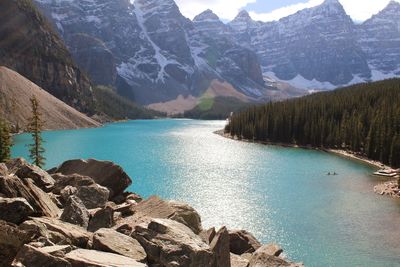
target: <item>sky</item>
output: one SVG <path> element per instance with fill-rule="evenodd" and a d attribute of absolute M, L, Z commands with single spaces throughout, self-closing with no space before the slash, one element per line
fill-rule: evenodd
<path fill-rule="evenodd" d="M 263 21 L 270 21 L 277 20 L 283 17 L 293 14 L 302 9 L 312 7 L 320 4 L 325 0 L 176 0 L 177 3 L 182 13 L 187 17 L 191 19 L 196 15 L 207 9 L 212 9 L 223 21 L 230 21 L 237 15 L 239 11 L 244 9 L 249 12 L 253 19 Z M 387 6 L 390 0 L 339 0 L 342 4 L 347 12 L 355 22 L 361 22 L 366 20 Z M 400 0 L 395 0 L 399 2 Z"/>

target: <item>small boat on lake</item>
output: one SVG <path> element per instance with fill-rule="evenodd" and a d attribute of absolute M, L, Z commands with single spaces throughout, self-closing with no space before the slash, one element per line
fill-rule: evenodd
<path fill-rule="evenodd" d="M 373 173 L 374 175 L 378 176 L 387 177 L 391 177 L 389 178 L 395 177 L 399 174 L 399 170 L 389 169 L 383 169 L 379 170 Z"/>

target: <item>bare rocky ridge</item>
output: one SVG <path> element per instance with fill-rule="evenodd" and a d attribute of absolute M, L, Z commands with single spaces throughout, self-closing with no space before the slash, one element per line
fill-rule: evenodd
<path fill-rule="evenodd" d="M 35 169 L 34 175 L 43 177 L 36 177 L 35 182 L 28 178 L 15 176 L 28 172 L 20 170 L 27 167 L 23 159 L 15 159 L 5 165 L 1 165 L 0 181 L 1 185 L 0 209 L 3 215 L 9 215 L 9 209 L 18 207 L 18 216 L 0 216 L 0 266 L 52 267 L 56 266 L 64 267 L 109 267 L 144 266 L 221 267 L 267 267 L 284 266 L 299 267 L 304 265 L 290 262 L 281 257 L 282 249 L 274 244 L 263 246 L 247 231 L 229 230 L 225 227 L 218 229 L 202 230 L 201 219 L 197 212 L 186 204 L 173 201 L 165 201 L 155 196 L 143 201 L 141 197 L 133 193 L 124 192 L 132 180 L 127 176 L 120 179 L 122 169 L 117 165 L 94 160 L 72 161 L 50 171 L 55 182 L 52 186 L 38 182 L 47 179 L 50 175 L 46 171 Z M 108 185 L 113 181 L 115 188 L 122 188 L 122 192 L 114 198 L 115 202 L 109 201 L 105 208 L 87 210 L 73 189 L 69 201 L 59 205 L 61 210 L 57 210 L 52 200 L 61 198 L 60 194 L 71 185 L 64 184 L 66 180 L 72 181 L 74 188 L 89 186 L 98 181 Z M 27 193 L 16 194 L 25 190 L 26 182 L 39 193 L 35 199 Z M 38 207 L 54 207 L 53 214 L 33 213 Z M 87 171 L 102 165 L 102 171 L 108 175 L 99 180 L 98 173 Z M 69 175 L 56 173 L 63 166 L 68 166 Z M 86 229 L 88 223 L 90 225 L 103 226 L 91 232 Z M 84 168 L 71 162 L 85 162 Z M 13 183 L 3 183 L 10 180 L 22 187 L 15 187 Z M 74 174 L 73 166 L 78 166 Z M 50 191 L 46 194 L 43 190 Z"/>
<path fill-rule="evenodd" d="M 94 113 L 94 99 L 90 82 L 88 78 L 78 67 L 74 62 L 68 50 L 62 40 L 47 21 L 45 17 L 37 11 L 31 0 L 5 0 L 0 2 L 0 65 L 5 66 L 16 71 L 53 95 L 66 103 L 84 113 Z"/>
<path fill-rule="evenodd" d="M 30 99 L 33 95 L 40 101 L 40 110 L 43 116 L 44 124 L 44 128 L 49 130 L 62 129 L 73 129 L 85 127 L 99 127 L 100 123 L 86 116 L 53 96 L 16 72 L 4 67 L 0 67 L 0 117 L 4 118 L 15 126 L 19 126 L 23 130 L 26 126 L 29 119 L 32 115 L 31 108 Z"/>

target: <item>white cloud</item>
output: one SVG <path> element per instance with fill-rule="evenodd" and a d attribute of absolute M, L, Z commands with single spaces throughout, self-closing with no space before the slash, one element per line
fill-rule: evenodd
<path fill-rule="evenodd" d="M 207 9 L 211 9 L 221 18 L 225 20 L 232 20 L 238 13 L 238 12 L 248 4 L 258 1 L 272 1 L 270 0 L 176 0 L 183 14 L 191 19 L 196 15 Z M 388 4 L 390 0 L 339 0 L 342 4 L 349 15 L 356 21 L 364 21 L 380 11 Z M 309 8 L 320 4 L 325 0 L 308 0 L 308 1 L 301 3 L 283 7 L 268 13 L 249 12 L 254 20 L 268 21 L 277 20 L 283 17 L 296 13 L 296 12 L 305 8 Z"/>
<path fill-rule="evenodd" d="M 231 20 L 237 15 L 241 8 L 245 7 L 246 5 L 252 3 L 254 3 L 258 0 L 176 0 L 176 2 L 180 8 L 181 12 L 188 18 L 193 19 L 197 15 L 207 9 L 211 9 L 222 19 L 227 20 Z"/>

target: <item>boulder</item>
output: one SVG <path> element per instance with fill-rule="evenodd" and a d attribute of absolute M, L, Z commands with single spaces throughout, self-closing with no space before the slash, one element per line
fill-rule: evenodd
<path fill-rule="evenodd" d="M 8 169 L 5 163 L 0 163 L 0 176 L 6 176 L 10 173 L 8 173 Z"/>
<path fill-rule="evenodd" d="M 230 254 L 231 267 L 248 267 L 250 261 L 238 255 L 231 253 Z"/>
<path fill-rule="evenodd" d="M 18 253 L 11 266 L 19 267 L 23 266 L 30 267 L 71 267 L 71 264 L 67 261 L 60 257 L 54 256 L 48 253 L 41 248 L 36 248 L 32 246 L 28 245 L 24 245 L 22 249 Z"/>
<path fill-rule="evenodd" d="M 29 164 L 25 159 L 21 158 L 16 158 L 9 160 L 5 163 L 7 168 L 8 168 L 8 173 L 11 174 L 15 174 L 18 170 L 18 169 L 26 164 Z"/>
<path fill-rule="evenodd" d="M 214 227 L 210 228 L 211 229 L 201 231 L 199 235 L 206 244 L 210 244 L 214 238 L 216 234 L 216 231 Z"/>
<path fill-rule="evenodd" d="M 128 175 L 124 171 L 121 167 L 117 165 L 112 162 L 106 161 L 100 161 L 92 159 L 86 160 L 76 159 L 78 160 L 73 160 L 67 161 L 62 164 L 55 170 L 52 171 L 55 173 L 60 173 L 66 175 L 78 174 L 83 176 L 87 176 L 93 179 L 96 183 L 108 188 L 110 191 L 110 199 L 121 194 L 131 185 L 132 181 Z"/>
<path fill-rule="evenodd" d="M 29 243 L 32 239 L 31 235 L 24 231 L 18 229 L 17 226 L 0 220 L 0 266 L 10 266 L 14 258 L 25 243 Z"/>
<path fill-rule="evenodd" d="M 110 191 L 105 187 L 101 186 L 97 184 L 94 184 L 89 186 L 84 186 L 78 187 L 76 192 L 75 195 L 82 200 L 87 209 L 104 208 L 109 198 Z"/>
<path fill-rule="evenodd" d="M 110 228 L 114 226 L 114 211 L 112 207 L 110 206 L 106 206 L 106 207 L 95 212 L 95 213 L 89 222 L 88 230 L 92 232 L 96 232 L 98 230 L 102 228 Z"/>
<path fill-rule="evenodd" d="M 133 215 L 135 211 L 134 210 L 135 204 L 123 203 L 124 204 L 117 205 L 113 207 L 115 213 L 120 213 L 122 217 L 125 217 Z"/>
<path fill-rule="evenodd" d="M 66 254 L 70 252 L 74 249 L 72 246 L 68 245 L 54 245 L 50 246 L 45 246 L 40 248 L 42 252 L 48 253 L 49 254 L 53 256 L 60 257 L 64 258 Z"/>
<path fill-rule="evenodd" d="M 77 225 L 87 229 L 89 222 L 89 213 L 82 201 L 76 196 L 70 196 L 64 208 L 64 210 L 60 218 L 62 221 Z"/>
<path fill-rule="evenodd" d="M 9 198 L 16 198 L 20 197 L 25 198 L 32 207 L 33 207 L 35 215 L 42 216 L 52 217 L 56 217 L 60 214 L 60 210 L 54 203 L 48 195 L 38 187 L 37 187 L 31 179 L 21 179 L 15 176 L 11 175 L 9 176 L 0 176 L 0 193 L 4 195 Z"/>
<path fill-rule="evenodd" d="M 76 194 L 77 190 L 77 188 L 72 186 L 66 186 L 65 188 L 60 191 L 60 199 L 62 203 L 63 204 L 64 204 L 68 201 L 69 197 Z"/>
<path fill-rule="evenodd" d="M 122 255 L 133 259 L 140 262 L 144 262 L 147 256 L 143 248 L 137 240 L 111 229 L 107 229 L 103 228 L 95 232 L 93 239 L 93 249 Z"/>
<path fill-rule="evenodd" d="M 275 244 L 267 244 L 269 245 L 264 245 L 260 247 L 257 251 L 259 253 L 263 253 L 274 256 L 278 257 L 279 256 L 282 254 L 283 250 L 282 248 Z"/>
<path fill-rule="evenodd" d="M 18 170 L 16 170 L 15 175 L 22 179 L 28 178 L 32 179 L 37 186 L 46 192 L 50 192 L 53 187 L 55 182 L 54 180 L 47 172 L 36 166 L 28 163 L 29 162 L 24 161 L 23 163 L 22 161 L 18 167 Z"/>
<path fill-rule="evenodd" d="M 228 231 L 226 227 L 222 227 L 216 234 L 215 236 L 210 244 L 210 248 L 214 255 L 214 265 L 212 266 L 218 267 L 220 266 L 229 267 L 231 266 L 230 261 L 230 240 Z"/>
<path fill-rule="evenodd" d="M 109 266 L 116 267 L 146 267 L 146 264 L 140 263 L 131 258 L 116 254 L 105 252 L 96 251 L 94 250 L 78 249 L 66 254 L 65 259 L 71 263 L 73 267 L 111 267 Z"/>
<path fill-rule="evenodd" d="M 180 266 L 184 267 L 201 266 L 203 267 L 212 266 L 214 259 L 209 246 L 202 241 L 200 237 L 193 233 L 191 229 L 184 225 L 175 221 L 167 219 L 153 219 L 148 225 L 144 224 L 136 226 L 132 236 L 137 239 L 144 248 L 147 254 L 149 262 L 163 266 Z"/>
<path fill-rule="evenodd" d="M 117 204 L 122 204 L 125 202 L 133 202 L 138 203 L 142 201 L 143 199 L 140 195 L 130 192 L 125 192 L 115 197 L 111 200 Z"/>
<path fill-rule="evenodd" d="M 255 251 L 249 263 L 249 267 L 292 267 L 296 266 L 280 258 L 266 253 L 266 251 L 261 247 Z"/>
<path fill-rule="evenodd" d="M 250 253 L 254 252 L 259 248 L 261 247 L 261 243 L 250 233 L 244 230 L 235 230 L 233 231 L 229 231 L 230 241 L 230 252 L 235 253 L 233 254 L 240 255 L 246 253 Z"/>
<path fill-rule="evenodd" d="M 3 220 L 11 223 L 18 224 L 22 223 L 24 221 L 31 215 L 34 213 L 34 209 L 31 206 L 24 198 L 1 198 L 0 196 L 0 220 Z"/>
<path fill-rule="evenodd" d="M 143 223 L 149 223 L 153 219 L 169 219 L 174 220 L 183 224 L 190 228 L 194 233 L 198 234 L 202 231 L 201 220 L 199 214 L 191 207 L 189 205 L 177 202 L 163 200 L 156 196 L 153 196 L 148 199 L 137 204 L 133 209 L 134 215 L 124 219 L 118 222 L 118 227 L 124 225 L 130 225 L 133 230 L 136 225 Z"/>
<path fill-rule="evenodd" d="M 88 176 L 84 176 L 76 174 L 69 175 L 65 175 L 58 173 L 54 174 L 52 174 L 52 178 L 56 181 L 55 182 L 52 192 L 56 194 L 60 194 L 63 189 L 68 186 L 70 186 L 78 188 L 82 186 L 88 186 L 96 184 L 94 180 Z"/>
<path fill-rule="evenodd" d="M 24 222 L 19 228 L 37 236 L 42 236 L 48 239 L 55 244 L 60 245 L 73 245 L 82 248 L 87 248 L 88 244 L 93 235 L 81 227 L 52 218 L 32 218 L 32 220 Z"/>

